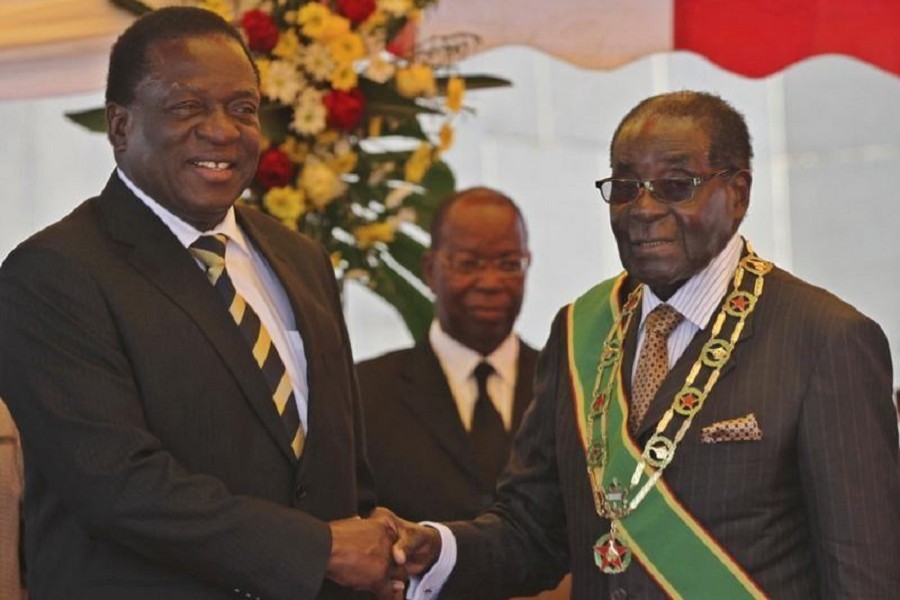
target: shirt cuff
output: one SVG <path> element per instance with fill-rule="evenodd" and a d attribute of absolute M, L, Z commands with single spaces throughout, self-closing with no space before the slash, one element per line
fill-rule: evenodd
<path fill-rule="evenodd" d="M 457 546 L 454 534 L 443 524 L 432 522 L 422 522 L 421 525 L 430 526 L 439 532 L 441 539 L 441 552 L 435 564 L 426 572 L 419 576 L 411 577 L 407 590 L 406 600 L 432 600 L 438 596 L 442 588 L 455 566 L 457 554 Z"/>

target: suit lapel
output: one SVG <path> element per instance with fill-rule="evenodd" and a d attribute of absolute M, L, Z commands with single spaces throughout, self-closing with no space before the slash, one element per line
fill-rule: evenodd
<path fill-rule="evenodd" d="M 400 399 L 419 420 L 421 424 L 430 434 L 438 445 L 444 448 L 453 461 L 471 478 L 477 481 L 481 481 L 469 435 L 463 426 L 457 407 L 438 361 L 429 343 L 425 341 L 416 346 L 411 353 L 409 362 L 403 374 L 404 384 L 401 389 Z"/>
<path fill-rule="evenodd" d="M 291 461 L 295 460 L 281 423 L 274 408 L 267 385 L 244 340 L 220 298 L 184 247 L 160 220 L 126 188 L 117 175 L 113 174 L 99 200 L 99 209 L 113 238 L 129 247 L 127 257 L 132 266 L 189 316 L 214 348 L 243 391 L 245 396 L 266 428 Z"/>
<path fill-rule="evenodd" d="M 537 352 L 520 340 L 515 389 L 512 419 L 511 433 L 514 438 L 525 411 L 532 400 L 533 394 L 533 378 L 536 368 L 536 358 Z"/>
<path fill-rule="evenodd" d="M 649 408 L 646 416 L 636 432 L 636 439 L 640 439 L 648 430 L 655 429 L 656 425 L 671 405 L 674 398 L 684 385 L 687 378 L 704 345 L 709 341 L 714 323 L 721 308 L 721 303 L 710 319 L 706 327 L 695 335 L 679 359 L 669 372 L 663 381 Z M 747 339 L 753 335 L 755 311 L 747 321 L 738 339 L 737 348 Z M 719 375 L 719 382 L 736 366 L 737 352 L 733 351 L 731 359 L 722 368 Z M 715 401 L 715 387 L 708 400 Z M 636 346 L 636 341 L 631 342 Z"/>
<path fill-rule="evenodd" d="M 309 264 L 302 261 L 290 260 L 286 253 L 256 221 L 248 218 L 244 211 L 253 209 L 243 209 L 236 207 L 237 220 L 245 232 L 265 258 L 281 283 L 292 309 L 297 329 L 303 342 L 304 352 L 307 363 L 306 377 L 308 386 L 307 407 L 307 423 L 325 422 L 320 419 L 323 406 L 315 395 L 315 390 L 323 388 L 317 380 L 322 354 L 329 346 L 327 339 L 333 339 L 326 335 L 323 323 L 330 323 L 333 319 L 332 315 L 324 311 L 308 287 L 308 282 L 317 276 Z M 306 448 L 309 449 L 315 442 L 318 428 L 311 426 L 306 441 Z M 293 456 L 285 438 L 284 448 Z"/>

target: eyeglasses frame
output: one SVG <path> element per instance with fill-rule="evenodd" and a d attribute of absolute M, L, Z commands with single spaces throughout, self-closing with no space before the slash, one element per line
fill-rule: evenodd
<path fill-rule="evenodd" d="M 472 257 L 477 266 L 472 270 L 456 268 L 452 263 L 449 256 L 450 252 L 443 249 L 439 249 L 435 251 L 435 255 L 439 257 L 446 268 L 459 275 L 469 277 L 483 273 L 489 268 L 502 277 L 507 278 L 521 277 L 525 275 L 531 264 L 532 258 L 530 252 L 513 256 L 507 256 L 495 258 Z M 508 271 L 498 267 L 502 261 L 517 259 L 521 262 L 521 269 L 514 271 Z"/>
<path fill-rule="evenodd" d="M 733 176 L 739 173 L 748 171 L 748 169 L 730 167 L 713 172 L 705 176 L 683 177 L 672 177 L 643 180 L 626 178 L 620 178 L 610 177 L 595 181 L 595 185 L 605 203 L 614 206 L 621 206 L 629 204 L 635 201 L 640 197 L 641 189 L 645 189 L 658 201 L 667 204 L 682 204 L 690 201 L 694 198 L 697 188 L 715 178 L 729 173 Z M 688 181 L 692 184 L 691 193 L 689 197 L 683 200 L 671 200 L 659 197 L 653 185 L 653 181 L 666 180 L 683 180 Z M 638 192 L 635 197 L 625 202 L 619 202 L 613 203 L 605 197 L 601 188 L 606 182 L 618 181 L 633 182 L 638 183 Z"/>

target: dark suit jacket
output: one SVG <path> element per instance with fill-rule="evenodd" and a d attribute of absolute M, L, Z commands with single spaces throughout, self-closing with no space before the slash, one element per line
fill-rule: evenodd
<path fill-rule="evenodd" d="M 495 481 L 484 481 L 479 474 L 469 436 L 463 425 L 444 374 L 430 344 L 426 341 L 412 348 L 400 350 L 360 363 L 357 368 L 365 419 L 369 459 L 374 473 L 379 503 L 410 520 L 451 520 L 472 518 L 493 503 Z M 514 399 L 512 430 L 516 431 L 531 397 L 537 351 L 521 342 Z"/>
<path fill-rule="evenodd" d="M 176 237 L 113 175 L 101 195 L 82 204 L 66 218 L 23 243 L 6 259 L 0 275 L 0 388 L 22 432 L 26 462 L 26 520 L 30 591 L 37 600 L 83 598 L 119 600 L 232 598 L 237 594 L 282 599 L 343 598 L 350 595 L 326 583 L 318 597 L 331 544 L 328 521 L 370 510 L 374 500 L 362 442 L 357 392 L 351 354 L 331 265 L 321 248 L 254 210 L 238 206 L 238 222 L 279 276 L 292 305 L 308 360 L 310 430 L 302 459 L 294 458 L 263 378 L 245 342 L 212 286 Z"/>
<path fill-rule="evenodd" d="M 681 444 L 664 478 L 677 497 L 764 590 L 774 598 L 894 598 L 900 588 L 900 465 L 896 422 L 891 405 L 891 357 L 885 336 L 877 325 L 834 296 L 777 269 L 766 277 L 764 294 L 727 367 Z M 623 574 L 605 577 L 594 564 L 592 544 L 608 530 L 608 522 L 596 516 L 582 445 L 576 424 L 567 362 L 565 313 L 560 313 L 539 362 L 534 401 L 515 440 L 511 462 L 499 484 L 500 504 L 475 522 L 451 525 L 459 543 L 458 563 L 445 589 L 474 600 L 531 592 L 555 577 L 571 562 L 575 600 L 658 598 L 662 595 L 635 560 Z M 665 380 L 637 436 L 644 441 L 668 406 L 710 333 L 700 331 Z M 701 444 L 699 435 L 704 426 L 754 413 L 762 431 L 762 441 Z M 627 374 L 634 356 L 637 318 L 626 338 Z M 684 569 L 692 569 L 690 556 L 684 556 Z"/>

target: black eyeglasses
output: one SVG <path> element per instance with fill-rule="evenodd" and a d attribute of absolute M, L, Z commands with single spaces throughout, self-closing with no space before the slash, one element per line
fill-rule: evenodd
<path fill-rule="evenodd" d="M 530 255 L 510 255 L 492 259 L 483 258 L 464 253 L 447 253 L 441 252 L 439 255 L 448 269 L 462 275 L 469 276 L 484 272 L 487 268 L 492 268 L 500 275 L 506 277 L 518 277 L 524 274 L 530 263 Z"/>
<path fill-rule="evenodd" d="M 630 203 L 638 198 L 642 188 L 646 189 L 659 201 L 669 203 L 679 203 L 688 201 L 692 199 L 696 188 L 714 178 L 722 175 L 738 173 L 740 169 L 729 168 L 717 171 L 702 177 L 678 177 L 647 180 L 608 178 L 597 181 L 595 185 L 600 191 L 604 201 L 612 205 L 620 205 Z"/>

